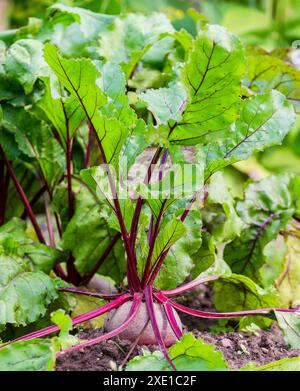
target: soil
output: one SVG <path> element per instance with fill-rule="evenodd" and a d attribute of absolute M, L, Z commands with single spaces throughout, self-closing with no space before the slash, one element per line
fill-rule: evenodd
<path fill-rule="evenodd" d="M 283 358 L 290 357 L 300 356 L 300 349 L 289 349 L 285 344 L 281 330 L 275 322 L 269 330 L 260 330 L 254 333 L 242 332 L 224 332 L 212 333 L 209 328 L 215 324 L 216 321 L 197 318 L 180 314 L 185 331 L 191 331 L 197 337 L 202 338 L 206 342 L 215 345 L 215 350 L 221 350 L 231 369 L 237 369 L 252 361 L 257 365 L 263 365 Z M 147 349 L 151 351 L 158 349 L 156 346 L 138 346 L 129 354 L 132 344 L 130 341 L 116 338 L 78 351 L 72 352 L 61 357 L 57 360 L 56 371 L 110 371 L 115 370 L 121 366 L 126 366 L 126 362 L 135 356 L 142 353 L 142 349 Z M 211 290 L 207 287 L 203 287 L 184 297 L 176 299 L 182 303 L 192 307 L 210 311 L 214 311 Z M 79 333 L 78 337 L 84 339 L 89 339 L 94 338 L 102 334 L 104 330 L 96 329 L 98 330 L 89 329 Z"/>

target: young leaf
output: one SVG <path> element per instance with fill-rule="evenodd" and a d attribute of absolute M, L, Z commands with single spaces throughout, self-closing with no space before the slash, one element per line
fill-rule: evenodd
<path fill-rule="evenodd" d="M 167 88 L 153 89 L 149 89 L 139 95 L 139 100 L 146 103 L 148 108 L 153 114 L 158 124 L 167 124 L 169 120 L 179 121 L 181 119 L 181 115 L 184 108 L 184 105 L 187 99 L 187 94 L 183 86 L 177 82 L 172 82 Z"/>
<path fill-rule="evenodd" d="M 178 219 L 174 218 L 171 220 L 161 228 L 160 232 L 155 243 L 152 258 L 152 265 L 156 262 L 161 254 L 168 249 L 177 241 L 186 234 L 186 226 Z"/>
<path fill-rule="evenodd" d="M 169 349 L 169 355 L 178 371 L 223 371 L 228 369 L 226 361 L 225 361 L 221 352 L 216 352 L 214 346 L 209 344 L 204 343 L 202 339 L 196 339 L 191 333 L 183 335 L 181 341 L 179 341 Z M 154 371 L 152 370 L 168 371 L 172 370 L 166 359 L 163 356 L 161 352 L 156 351 L 152 353 L 145 353 L 144 356 L 138 356 L 129 361 L 126 367 L 126 371 Z"/>
<path fill-rule="evenodd" d="M 202 225 L 200 212 L 197 210 L 191 210 L 184 223 L 186 228 L 186 232 L 177 242 L 173 244 L 165 260 L 161 269 L 158 274 L 154 284 L 158 289 L 172 289 L 184 282 L 190 273 L 195 273 L 195 270 L 198 269 L 198 265 L 202 263 L 202 259 L 199 255 L 201 244 L 201 225 Z M 197 273 L 198 276 L 201 273 Z"/>

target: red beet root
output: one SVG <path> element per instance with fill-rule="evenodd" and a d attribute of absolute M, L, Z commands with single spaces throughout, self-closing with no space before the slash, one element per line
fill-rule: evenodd
<path fill-rule="evenodd" d="M 138 343 L 140 345 L 147 345 L 158 344 L 154 334 L 152 326 L 150 322 L 146 306 L 144 302 L 141 305 L 139 310 L 133 321 L 126 330 L 121 333 L 120 337 L 131 341 L 135 341 L 140 336 Z M 175 343 L 177 339 L 168 321 L 163 308 L 160 304 L 154 302 L 154 307 L 158 325 L 164 342 L 167 347 Z M 132 302 L 126 302 L 115 310 L 111 311 L 106 321 L 105 326 L 106 331 L 111 331 L 115 329 L 127 319 Z M 174 315 L 181 330 L 182 330 L 182 325 L 179 317 L 176 311 L 173 310 Z M 147 322 L 149 323 L 144 330 L 144 328 Z"/>

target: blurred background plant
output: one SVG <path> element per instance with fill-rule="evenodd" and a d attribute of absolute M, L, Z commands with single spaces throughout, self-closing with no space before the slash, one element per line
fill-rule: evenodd
<path fill-rule="evenodd" d="M 76 6 L 89 9 L 95 12 L 111 14 L 118 14 L 124 12 L 148 12 L 159 11 L 167 13 L 176 27 L 184 27 L 190 31 L 194 31 L 194 20 L 185 12 L 190 8 L 200 11 L 207 16 L 210 22 L 221 24 L 234 32 L 239 34 L 246 43 L 255 44 L 260 44 L 268 48 L 289 45 L 300 36 L 300 9 L 298 0 L 231 0 L 227 1 L 221 0 L 133 0 L 62 0 L 61 3 L 72 6 Z M 43 17 L 47 7 L 58 1 L 52 0 L 0 0 L 1 27 L 5 26 L 18 27 L 25 24 L 30 16 Z"/>
<path fill-rule="evenodd" d="M 212 23 L 221 24 L 239 36 L 246 45 L 257 45 L 268 51 L 277 50 L 279 56 L 287 57 L 288 50 L 278 50 L 278 48 L 292 48 L 294 42 L 300 39 L 300 13 L 299 0 L 233 0 L 227 1 L 215 0 L 81 0 L 61 0 L 60 2 L 68 5 L 86 8 L 98 13 L 115 14 L 133 11 L 147 13 L 155 11 L 167 13 L 176 29 L 184 28 L 194 35 L 196 30 L 194 10 L 203 14 Z M 282 146 L 273 147 L 242 164 L 238 164 L 236 168 L 238 172 L 230 167 L 230 179 L 234 178 L 233 184 L 240 179 L 241 172 L 252 179 L 259 179 L 271 172 L 291 172 L 300 173 L 300 121 L 298 120 L 294 129 L 285 140 Z M 56 3 L 56 0 L 0 0 L 0 30 L 20 27 L 28 22 L 29 17 L 43 18 L 49 5 Z"/>

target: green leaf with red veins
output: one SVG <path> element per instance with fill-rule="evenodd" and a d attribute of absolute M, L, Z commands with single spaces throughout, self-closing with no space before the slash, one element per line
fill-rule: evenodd
<path fill-rule="evenodd" d="M 268 93 L 256 96 L 243 100 L 239 117 L 233 126 L 223 134 L 218 142 L 213 142 L 203 147 L 199 152 L 201 157 L 205 163 L 205 177 L 206 179 L 215 172 L 235 162 L 246 159 L 256 152 L 261 151 L 272 145 L 280 144 L 291 129 L 296 118 L 292 104 L 279 92 L 275 91 Z"/>
<path fill-rule="evenodd" d="M 18 149 L 23 155 L 23 160 L 37 171 L 41 180 L 45 180 L 51 189 L 58 183 L 65 170 L 65 158 L 63 149 L 53 135 L 51 130 L 47 123 L 36 117 L 24 108 L 19 108 L 8 105 L 2 106 L 4 116 L 2 124 L 3 128 L 14 136 Z M 4 150 L 6 150 L 6 145 L 4 145 Z"/>
<path fill-rule="evenodd" d="M 177 82 L 172 82 L 167 88 L 153 89 L 149 89 L 139 95 L 139 100 L 146 103 L 148 108 L 153 114 L 158 124 L 167 124 L 169 120 L 179 121 L 187 99 L 187 94 L 184 86 Z"/>
<path fill-rule="evenodd" d="M 237 119 L 240 101 L 241 81 L 245 68 L 243 47 L 237 37 L 220 26 L 210 25 L 198 33 L 187 61 L 182 70 L 182 81 L 188 90 L 188 99 L 183 112 L 182 117 L 173 130 L 169 138 L 171 142 L 186 145 L 204 144 L 216 139 L 223 138 L 230 126 Z"/>
<path fill-rule="evenodd" d="M 200 212 L 196 210 L 191 210 L 184 223 L 187 232 L 177 241 L 172 246 L 169 253 L 166 258 L 162 267 L 158 274 L 154 284 L 158 289 L 171 289 L 176 287 L 185 281 L 187 277 L 197 269 L 198 265 L 202 263 L 202 259 L 199 255 L 200 248 L 202 243 L 202 239 L 201 226 L 202 224 Z"/>
<path fill-rule="evenodd" d="M 56 47 L 48 43 L 45 47 L 45 58 L 60 81 L 69 92 L 77 99 L 86 115 L 88 121 L 94 128 L 102 145 L 105 157 L 107 163 L 116 163 L 118 160 L 118 155 L 126 138 L 129 129 L 119 120 L 115 118 L 109 118 L 101 114 L 99 110 L 108 100 L 97 84 L 100 74 L 96 67 L 90 60 L 84 59 L 65 59 L 60 56 Z"/>
<path fill-rule="evenodd" d="M 275 89 L 279 91 L 286 96 L 286 97 L 294 106 L 296 111 L 300 113 L 300 71 L 288 64 L 284 60 L 274 57 L 274 55 L 263 50 L 251 47 L 246 51 L 247 61 L 247 71 L 244 78 L 244 83 L 253 93 L 263 93 Z"/>
<path fill-rule="evenodd" d="M 249 309 L 270 308 L 278 307 L 279 301 L 274 288 L 263 289 L 249 278 L 245 276 L 236 274 L 233 274 L 229 276 L 221 276 L 220 279 L 214 282 L 214 304 L 218 312 L 229 312 Z M 259 316 L 248 316 L 244 318 L 241 318 L 240 323 L 241 328 L 252 323 L 255 323 L 263 327 L 270 325 L 271 321 L 267 317 Z"/>
<path fill-rule="evenodd" d="M 44 82 L 45 88 L 44 94 L 37 104 L 44 112 L 59 134 L 64 147 L 66 148 L 67 132 L 68 132 L 71 139 L 85 117 L 84 113 L 75 96 L 63 96 L 59 91 L 59 87 L 55 89 L 50 79 L 51 78 L 41 78 Z"/>
<path fill-rule="evenodd" d="M 275 239 L 281 230 L 285 230 L 286 225 L 290 220 L 295 212 L 295 204 L 292 191 L 294 179 L 293 175 L 284 174 L 277 176 L 270 176 L 256 183 L 250 184 L 245 192 L 245 200 L 237 204 L 237 212 L 245 224 L 245 229 L 240 236 L 226 246 L 224 250 L 224 258 L 231 268 L 233 272 L 243 274 L 253 279 L 258 283 L 261 281 L 260 270 L 264 263 L 264 248 L 269 242 Z"/>

